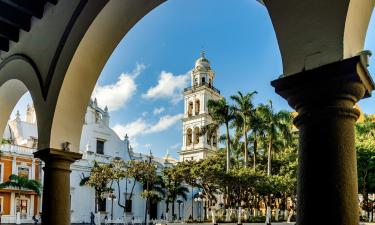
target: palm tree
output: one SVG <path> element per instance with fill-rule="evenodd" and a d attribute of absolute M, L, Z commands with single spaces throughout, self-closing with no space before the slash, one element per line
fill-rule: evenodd
<path fill-rule="evenodd" d="M 251 121 L 254 113 L 254 106 L 252 102 L 253 96 L 258 93 L 256 91 L 243 95 L 239 90 L 237 94 L 232 96 L 231 97 L 235 104 L 234 109 L 235 115 L 235 119 L 237 126 L 242 128 L 241 129 L 243 134 L 244 142 L 244 162 L 246 168 L 248 164 L 248 139 L 247 134 L 250 128 Z"/>
<path fill-rule="evenodd" d="M 292 118 L 290 112 L 284 111 L 275 112 L 272 105 L 272 101 L 269 101 L 269 104 L 266 105 L 262 104 L 259 107 L 259 111 L 261 116 L 264 123 L 264 128 L 266 141 L 268 146 L 267 147 L 268 156 L 267 171 L 267 175 L 270 176 L 271 174 L 271 170 L 272 150 L 275 145 L 280 145 L 280 138 L 282 138 L 282 143 L 287 144 L 292 140 L 291 126 Z"/>
<path fill-rule="evenodd" d="M 29 179 L 25 177 L 13 174 L 9 176 L 9 180 L 5 182 L 0 184 L 0 189 L 9 188 L 16 188 L 17 190 L 17 194 L 18 198 L 20 198 L 22 190 L 29 190 L 34 191 L 39 197 L 41 194 L 41 184 L 39 181 L 31 179 Z"/>
<path fill-rule="evenodd" d="M 258 143 L 259 139 L 263 138 L 265 133 L 265 128 L 264 124 L 265 124 L 261 116 L 259 108 L 256 108 L 253 113 L 250 127 L 252 131 L 251 134 L 251 139 L 253 143 L 253 167 L 254 171 L 256 169 L 257 157 Z"/>
<path fill-rule="evenodd" d="M 179 196 L 182 197 L 186 202 L 187 198 L 187 194 L 189 193 L 189 189 L 181 184 L 181 183 L 176 181 L 172 181 L 172 185 L 168 186 L 168 198 L 172 204 L 172 218 L 174 218 L 175 214 L 175 202 L 176 200 Z"/>
<path fill-rule="evenodd" d="M 228 172 L 230 169 L 230 139 L 229 126 L 230 122 L 234 119 L 234 112 L 233 108 L 228 105 L 225 99 L 226 98 L 222 98 L 218 100 L 209 100 L 207 105 L 209 113 L 215 124 L 211 127 L 215 127 L 217 128 L 221 125 L 225 125 L 226 129 L 226 162 L 226 167 Z"/>

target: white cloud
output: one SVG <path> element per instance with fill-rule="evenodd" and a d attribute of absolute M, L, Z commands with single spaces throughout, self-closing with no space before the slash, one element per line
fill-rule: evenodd
<path fill-rule="evenodd" d="M 124 137 L 126 134 L 130 137 L 133 138 L 141 134 L 147 129 L 148 129 L 149 125 L 143 118 L 142 118 L 137 119 L 137 120 L 125 125 L 117 124 L 112 128 L 120 137 Z"/>
<path fill-rule="evenodd" d="M 163 107 L 159 107 L 161 108 L 155 108 L 153 112 L 154 115 L 158 115 L 165 111 L 165 108 Z"/>
<path fill-rule="evenodd" d="M 103 85 L 97 84 L 92 94 L 92 98 L 97 98 L 100 107 L 108 106 L 109 111 L 115 111 L 119 109 L 125 105 L 131 98 L 137 90 L 137 85 L 135 84 L 135 80 L 141 73 L 146 67 L 144 64 L 137 64 L 135 69 L 130 73 L 122 73 L 118 78 L 117 82 L 113 84 Z"/>
<path fill-rule="evenodd" d="M 178 149 L 181 147 L 181 143 L 177 143 L 173 145 L 169 147 L 169 148 L 173 150 Z"/>
<path fill-rule="evenodd" d="M 112 128 L 120 137 L 124 137 L 127 133 L 130 139 L 137 137 L 136 136 L 149 134 L 158 133 L 167 130 L 183 118 L 183 114 L 172 115 L 167 115 L 160 118 L 158 122 L 154 124 L 148 123 L 142 118 L 138 118 L 138 119 L 130 123 L 126 124 L 117 124 Z"/>
<path fill-rule="evenodd" d="M 183 118 L 183 114 L 176 114 L 178 115 L 171 116 L 169 115 L 161 117 L 157 123 L 149 127 L 149 129 L 145 131 L 146 134 L 157 133 L 166 130 L 172 126 Z"/>
<path fill-rule="evenodd" d="M 181 75 L 176 75 L 176 76 L 172 73 L 164 71 L 162 71 L 157 85 L 148 89 L 146 93 L 142 95 L 143 98 L 148 99 L 170 99 L 172 103 L 176 103 L 181 100 L 182 100 L 182 92 L 183 88 L 187 87 L 189 79 L 190 73 L 189 71 L 188 73 Z"/>

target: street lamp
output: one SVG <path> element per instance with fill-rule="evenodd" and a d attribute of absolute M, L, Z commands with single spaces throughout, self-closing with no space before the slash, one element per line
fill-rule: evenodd
<path fill-rule="evenodd" d="M 202 210 L 201 205 L 202 200 L 203 202 L 202 196 L 202 192 L 199 192 L 198 195 L 198 197 L 194 198 L 194 202 L 195 200 L 198 204 L 198 217 L 200 221 L 201 222 L 202 222 L 201 213 Z"/>
<path fill-rule="evenodd" d="M 111 220 L 113 220 L 113 201 L 116 201 L 116 197 L 114 193 L 112 192 L 110 192 L 108 196 L 108 200 L 111 200 Z"/>
<path fill-rule="evenodd" d="M 181 221 L 180 206 L 183 202 L 183 199 L 182 201 L 179 197 L 179 199 L 177 199 L 178 207 L 178 220 Z"/>

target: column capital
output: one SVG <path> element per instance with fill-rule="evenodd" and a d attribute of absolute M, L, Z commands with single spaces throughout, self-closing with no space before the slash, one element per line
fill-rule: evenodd
<path fill-rule="evenodd" d="M 46 148 L 48 149 L 43 149 L 38 151 L 34 153 L 35 158 L 39 158 L 45 162 L 45 165 L 44 170 L 51 168 L 63 170 L 70 172 L 70 165 L 76 161 L 82 158 L 82 154 L 76 152 L 72 152 L 61 150 L 50 148 Z"/>
<path fill-rule="evenodd" d="M 51 148 L 47 148 L 47 149 L 38 150 L 38 151 L 34 153 L 34 155 L 36 158 L 40 158 L 42 160 L 47 163 L 52 160 L 62 160 L 67 161 L 72 163 L 82 158 L 82 154 L 77 152 L 72 152 L 61 150 Z"/>
<path fill-rule="evenodd" d="M 299 115 L 295 122 L 298 124 L 303 117 L 313 114 L 317 114 L 349 116 L 355 119 L 358 117 L 358 111 L 353 108 L 354 104 L 363 98 L 370 97 L 372 92 L 375 88 L 374 83 L 366 67 L 363 63 L 360 56 L 356 56 L 348 59 L 326 65 L 310 70 L 305 71 L 292 75 L 280 78 L 271 82 L 271 84 L 275 89 L 276 93 L 280 95 L 288 101 L 289 105 L 297 111 Z"/>

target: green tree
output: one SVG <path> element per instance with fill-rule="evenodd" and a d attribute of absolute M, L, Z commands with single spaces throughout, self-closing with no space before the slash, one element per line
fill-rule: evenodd
<path fill-rule="evenodd" d="M 89 176 L 83 176 L 81 179 L 80 184 L 81 186 L 86 185 L 90 186 L 90 187 L 94 188 L 95 192 L 95 211 L 96 213 L 99 209 L 98 207 L 99 199 L 103 200 L 105 198 L 104 194 L 113 191 L 113 190 L 110 186 L 114 179 L 114 176 L 112 168 L 114 166 L 111 164 L 100 164 L 94 160 L 94 164 L 92 168 Z"/>
<path fill-rule="evenodd" d="M 34 191 L 39 197 L 41 194 L 41 184 L 39 181 L 31 179 L 25 178 L 27 177 L 18 176 L 14 174 L 13 174 L 9 176 L 9 180 L 0 184 L 0 189 L 9 188 L 16 188 L 17 190 L 17 194 L 18 198 L 20 198 L 22 190 L 29 190 Z"/>
<path fill-rule="evenodd" d="M 258 146 L 259 140 L 263 138 L 265 134 L 265 124 L 263 120 L 262 119 L 262 115 L 261 115 L 259 107 L 253 111 L 252 118 L 250 126 L 252 132 L 251 133 L 250 140 L 252 140 L 253 160 L 253 168 L 255 171 L 257 163 Z"/>
<path fill-rule="evenodd" d="M 125 179 L 125 183 L 126 189 L 127 189 L 127 183 L 130 176 L 130 174 L 128 170 L 129 166 L 127 162 L 118 157 L 115 157 L 111 162 L 112 168 L 113 178 L 112 176 L 113 181 L 117 184 L 118 196 L 118 202 L 117 200 L 118 206 L 120 206 L 123 210 L 125 214 L 127 206 L 126 204 L 127 200 L 125 195 L 125 198 L 124 205 L 121 201 L 122 192 L 121 191 L 121 184 L 120 186 L 121 180 Z M 134 186 L 136 182 L 133 182 L 133 187 Z M 125 193 L 127 193 L 127 190 L 126 191 L 125 189 Z M 134 191 L 134 188 L 131 189 Z M 131 193 L 132 196 L 132 192 L 131 191 Z M 112 183 L 111 186 L 112 188 Z"/>
<path fill-rule="evenodd" d="M 170 212 L 169 211 L 169 203 L 172 203 L 172 213 L 173 219 L 175 216 L 175 203 L 176 199 L 180 196 L 181 197 L 185 200 L 187 200 L 187 195 L 189 191 L 187 187 L 182 185 L 182 178 L 173 167 L 169 168 L 168 168 L 163 171 L 163 175 L 166 192 L 166 200 L 167 208 L 166 213 Z"/>
<path fill-rule="evenodd" d="M 242 92 L 238 91 L 237 95 L 235 95 L 231 96 L 231 98 L 234 102 L 234 107 L 235 119 L 234 121 L 237 127 L 237 129 L 241 130 L 243 135 L 244 141 L 244 164 L 246 168 L 248 164 L 248 133 L 250 129 L 251 124 L 254 113 L 254 106 L 252 102 L 252 100 L 254 96 L 257 92 L 255 91 L 244 95 Z"/>
<path fill-rule="evenodd" d="M 226 98 L 222 98 L 218 100 L 209 100 L 207 105 L 209 113 L 213 120 L 216 124 L 217 126 L 224 125 L 225 125 L 226 131 L 226 166 L 228 172 L 230 168 L 230 137 L 229 126 L 230 122 L 234 119 L 234 112 L 233 108 L 228 105 L 225 99 Z"/>
<path fill-rule="evenodd" d="M 267 157 L 268 155 L 267 164 L 267 175 L 271 175 L 271 170 L 272 152 L 275 147 L 282 148 L 287 146 L 291 142 L 292 138 L 292 134 L 291 130 L 292 126 L 292 117 L 290 112 L 285 111 L 281 111 L 275 112 L 272 105 L 272 103 L 270 100 L 269 104 L 261 104 L 259 107 L 260 116 L 261 116 L 264 123 L 265 138 L 267 145 Z"/>
<path fill-rule="evenodd" d="M 375 122 L 369 116 L 365 115 L 364 121 L 356 124 L 356 140 L 357 162 L 358 183 L 358 187 L 359 193 L 363 195 L 362 209 L 368 212 L 368 219 L 370 213 L 372 210 L 372 204 L 368 197 L 368 193 L 375 193 Z"/>

